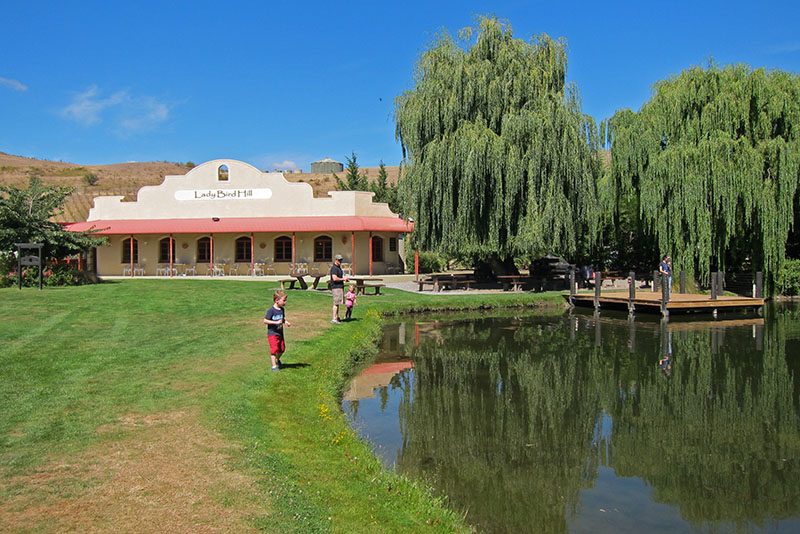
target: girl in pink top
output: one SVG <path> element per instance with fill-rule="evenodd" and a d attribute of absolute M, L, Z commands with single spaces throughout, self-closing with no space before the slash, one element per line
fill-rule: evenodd
<path fill-rule="evenodd" d="M 348 287 L 348 291 L 345 295 L 346 312 L 345 320 L 351 320 L 351 316 L 353 308 L 356 302 L 357 296 L 355 285 L 351 285 Z"/>

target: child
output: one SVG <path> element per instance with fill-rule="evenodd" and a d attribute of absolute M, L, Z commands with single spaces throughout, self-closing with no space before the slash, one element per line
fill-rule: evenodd
<path fill-rule="evenodd" d="M 348 287 L 348 292 L 345 296 L 346 312 L 345 320 L 349 321 L 351 318 L 353 307 L 356 303 L 357 295 L 354 284 Z"/>
<path fill-rule="evenodd" d="M 291 327 L 291 323 L 286 320 L 284 307 L 287 300 L 287 296 L 285 292 L 279 290 L 274 293 L 273 298 L 274 302 L 273 306 L 269 308 L 265 315 L 264 322 L 267 326 L 271 360 L 271 370 L 275 372 L 280 370 L 280 360 L 281 356 L 285 350 L 285 343 L 283 333 L 283 326 Z"/>

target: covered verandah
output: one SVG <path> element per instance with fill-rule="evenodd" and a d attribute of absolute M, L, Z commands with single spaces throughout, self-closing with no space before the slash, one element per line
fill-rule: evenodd
<path fill-rule="evenodd" d="M 412 230 L 413 224 L 398 218 L 359 216 L 301 217 L 221 217 L 182 219 L 141 219 L 88 221 L 69 225 L 68 229 L 75 231 L 96 230 L 96 234 L 108 236 L 110 247 L 97 248 L 95 264 L 98 275 L 127 276 L 175 276 L 188 273 L 221 276 L 232 274 L 226 268 L 233 257 L 237 274 L 255 276 L 271 269 L 273 274 L 290 274 L 297 265 L 310 263 L 325 275 L 335 254 L 342 254 L 351 265 L 352 274 L 385 274 L 401 263 L 403 235 Z M 206 273 L 198 272 L 197 265 L 206 267 Z"/>

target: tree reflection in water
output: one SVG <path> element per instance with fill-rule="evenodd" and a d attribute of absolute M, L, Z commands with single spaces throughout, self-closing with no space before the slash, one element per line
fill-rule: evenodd
<path fill-rule="evenodd" d="M 800 323 L 797 308 L 769 309 L 767 320 L 744 319 L 698 322 L 627 320 L 621 315 L 475 319 L 437 324 L 403 324 L 402 341 L 397 326 L 387 329 L 385 358 L 413 359 L 413 373 L 406 369 L 381 389 L 386 407 L 386 394 L 397 395 L 398 424 L 403 441 L 397 456 L 398 471 L 429 481 L 483 533 L 564 532 L 587 516 L 581 496 L 594 491 L 600 469 L 610 470 L 616 478 L 635 477 L 651 488 L 629 497 L 631 509 L 607 515 L 590 529 L 596 532 L 641 532 L 647 514 L 670 509 L 668 531 L 795 531 L 800 523 L 800 429 L 798 403 L 800 360 Z M 370 434 L 368 421 L 359 421 L 371 439 L 379 443 L 381 437 Z M 658 363 L 668 356 L 672 366 L 669 374 Z M 594 503 L 612 495 L 596 495 Z"/>

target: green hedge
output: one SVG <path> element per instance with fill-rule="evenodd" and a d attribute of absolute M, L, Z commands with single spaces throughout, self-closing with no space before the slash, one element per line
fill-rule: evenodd
<path fill-rule="evenodd" d="M 787 260 L 784 264 L 783 269 L 780 274 L 778 284 L 779 285 L 778 289 L 780 294 L 790 296 L 800 295 L 800 260 Z"/>

